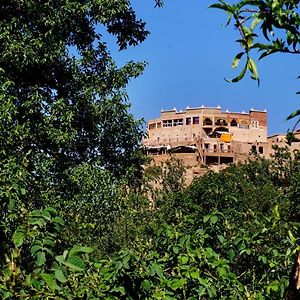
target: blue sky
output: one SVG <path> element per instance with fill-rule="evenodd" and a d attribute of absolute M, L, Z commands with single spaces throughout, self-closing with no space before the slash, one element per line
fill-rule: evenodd
<path fill-rule="evenodd" d="M 161 109 L 175 108 L 184 109 L 188 106 L 221 106 L 223 110 L 238 111 L 247 111 L 251 108 L 260 109 L 267 109 L 269 122 L 269 134 L 284 132 L 289 128 L 293 127 L 293 122 L 288 122 L 284 119 L 293 111 L 299 108 L 300 96 L 295 95 L 300 88 L 300 80 L 295 78 L 299 75 L 299 62 L 297 56 L 279 54 L 266 58 L 258 63 L 258 68 L 261 81 L 260 87 L 249 77 L 236 84 L 228 83 L 223 78 L 234 78 L 238 71 L 231 69 L 232 59 L 239 50 L 239 45 L 233 41 L 239 38 L 238 32 L 231 27 L 225 27 L 226 15 L 221 11 L 207 7 L 214 2 L 210 0 L 166 0 L 163 8 L 154 8 L 154 0 L 133 0 L 132 2 L 138 16 L 147 23 L 147 28 L 151 33 L 147 40 L 139 46 L 120 52 L 112 49 L 112 55 L 120 66 L 130 60 L 142 60 L 148 62 L 148 66 L 142 76 L 129 82 L 128 90 L 133 114 L 138 118 L 150 119 L 159 116 Z"/>

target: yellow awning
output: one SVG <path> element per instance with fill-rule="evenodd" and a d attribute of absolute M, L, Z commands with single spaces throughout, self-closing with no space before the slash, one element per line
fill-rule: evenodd
<path fill-rule="evenodd" d="M 220 137 L 220 141 L 228 143 L 231 142 L 231 134 L 227 133 L 222 133 Z"/>

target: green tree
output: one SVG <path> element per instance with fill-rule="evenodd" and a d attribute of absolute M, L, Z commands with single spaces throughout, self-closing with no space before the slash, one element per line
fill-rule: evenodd
<path fill-rule="evenodd" d="M 106 221 L 102 216 L 115 208 L 118 197 L 112 200 L 116 188 L 126 190 L 127 186 L 137 183 L 144 158 L 140 151 L 140 143 L 143 133 L 140 121 L 136 121 L 128 111 L 129 103 L 125 88 L 129 80 L 141 74 L 145 66 L 144 62 L 130 62 L 119 68 L 111 56 L 102 33 L 114 34 L 120 50 L 124 50 L 129 46 L 135 46 L 144 40 L 149 33 L 145 27 L 145 23 L 137 17 L 129 0 L 99 0 L 85 1 L 77 0 L 45 1 L 23 0 L 3 0 L 0 5 L 0 134 L 0 210 L 0 249 L 8 248 L 11 235 L 22 221 L 21 207 L 31 210 L 52 204 L 62 215 L 77 212 L 79 220 L 85 219 L 85 224 L 97 220 Z M 160 6 L 162 1 L 155 1 L 156 5 Z M 122 188 L 119 183 L 122 177 Z M 92 210 L 94 214 L 87 214 Z"/>
<path fill-rule="evenodd" d="M 259 77 L 256 63 L 252 56 L 252 53 L 260 52 L 259 59 L 262 59 L 272 54 L 277 53 L 300 54 L 300 33 L 299 28 L 300 24 L 299 7 L 299 1 L 295 0 L 282 1 L 278 0 L 242 0 L 229 3 L 223 0 L 219 0 L 218 3 L 213 4 L 209 7 L 217 8 L 225 11 L 228 15 L 228 20 L 227 25 L 232 24 L 238 30 L 240 37 L 236 42 L 240 44 L 241 50 L 234 58 L 232 64 L 233 69 L 238 67 L 242 59 L 244 59 L 244 63 L 241 71 L 238 76 L 227 81 L 232 82 L 237 82 L 241 80 L 249 70 L 252 79 L 259 81 Z M 300 123 L 300 109 L 289 115 L 287 119 L 298 117 L 294 128 Z M 290 134 L 289 138 L 292 143 L 293 138 Z"/>

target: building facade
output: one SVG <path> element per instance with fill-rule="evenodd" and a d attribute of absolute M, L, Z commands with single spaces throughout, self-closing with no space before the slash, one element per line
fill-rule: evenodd
<path fill-rule="evenodd" d="M 147 125 L 148 133 L 148 137 L 144 139 L 143 143 L 148 155 L 160 156 L 165 154 L 171 150 L 175 153 L 187 154 L 194 159 L 201 165 L 222 164 L 230 163 L 247 159 L 251 150 L 264 155 L 269 156 L 269 146 L 267 132 L 267 112 L 252 109 L 248 112 L 238 112 L 222 111 L 220 107 L 206 107 L 202 106 L 193 108 L 187 107 L 185 111 L 169 110 L 162 110 L 160 117 L 149 121 Z"/>

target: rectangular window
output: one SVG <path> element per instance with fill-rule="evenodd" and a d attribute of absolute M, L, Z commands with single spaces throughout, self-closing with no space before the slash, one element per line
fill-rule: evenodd
<path fill-rule="evenodd" d="M 174 119 L 173 122 L 174 127 L 175 126 L 179 126 L 183 125 L 183 119 Z"/>
<path fill-rule="evenodd" d="M 186 118 L 186 125 L 191 125 L 191 117 L 187 117 L 189 118 Z"/>
<path fill-rule="evenodd" d="M 209 143 L 205 143 L 204 145 L 205 149 L 210 149 L 210 144 Z"/>
<path fill-rule="evenodd" d="M 199 124 L 199 117 L 193 117 L 193 124 Z"/>
<path fill-rule="evenodd" d="M 149 124 L 149 130 L 154 129 L 156 129 L 156 123 L 151 123 L 153 124 Z"/>
<path fill-rule="evenodd" d="M 163 120 L 163 127 L 172 127 L 172 120 Z"/>
<path fill-rule="evenodd" d="M 158 122 L 157 124 L 157 128 L 161 128 L 161 122 Z"/>

